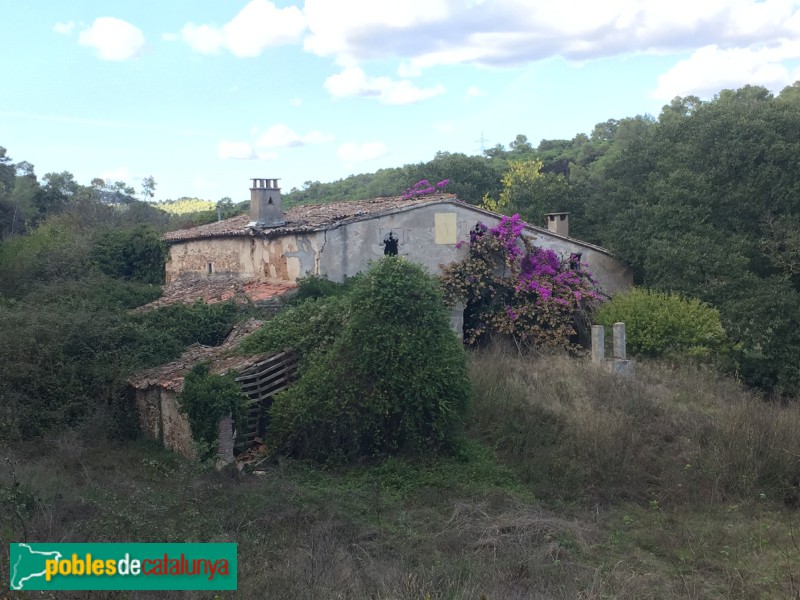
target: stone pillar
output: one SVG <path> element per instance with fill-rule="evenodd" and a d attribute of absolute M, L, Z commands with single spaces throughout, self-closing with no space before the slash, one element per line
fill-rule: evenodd
<path fill-rule="evenodd" d="M 622 360 L 626 360 L 626 341 L 625 324 L 621 322 L 613 323 L 613 355 L 614 359 Z"/>
<path fill-rule="evenodd" d="M 591 345 L 592 359 L 592 363 L 603 364 L 605 360 L 605 328 L 601 325 L 594 325 L 592 328 L 592 340 Z"/>
<path fill-rule="evenodd" d="M 459 302 L 454 304 L 450 312 L 450 321 L 451 327 L 463 342 L 464 309 L 464 304 Z"/>
<path fill-rule="evenodd" d="M 218 444 L 217 467 L 220 468 L 234 462 L 234 440 L 233 421 L 231 415 L 227 415 L 220 419 L 218 429 Z"/>

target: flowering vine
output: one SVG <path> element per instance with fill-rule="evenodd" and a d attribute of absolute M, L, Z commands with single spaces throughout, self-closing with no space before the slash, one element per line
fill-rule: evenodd
<path fill-rule="evenodd" d="M 577 327 L 581 317 L 599 300 L 595 281 L 575 254 L 563 259 L 552 250 L 534 246 L 530 237 L 524 235 L 524 224 L 516 214 L 511 217 L 505 217 L 493 228 L 479 222 L 471 231 L 469 241 L 458 242 L 457 247 L 469 246 L 466 258 L 445 267 L 442 280 L 445 295 L 450 305 L 460 301 L 465 304 L 464 336 L 467 344 L 474 344 L 489 334 L 506 334 L 525 346 L 561 347 L 576 351 Z"/>
<path fill-rule="evenodd" d="M 415 198 L 440 192 L 450 183 L 450 179 L 445 179 L 433 185 L 427 179 L 423 179 L 415 184 L 413 187 L 403 190 L 402 195 L 402 199 L 406 200 Z"/>

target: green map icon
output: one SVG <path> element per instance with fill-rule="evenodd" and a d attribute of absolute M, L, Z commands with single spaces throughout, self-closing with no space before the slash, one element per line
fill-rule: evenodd
<path fill-rule="evenodd" d="M 32 580 L 45 577 L 45 564 L 47 560 L 58 560 L 62 558 L 61 552 L 51 551 L 47 552 L 34 550 L 29 544 L 20 543 L 12 546 L 11 550 L 10 573 L 10 590 L 24 590 L 26 583 Z"/>

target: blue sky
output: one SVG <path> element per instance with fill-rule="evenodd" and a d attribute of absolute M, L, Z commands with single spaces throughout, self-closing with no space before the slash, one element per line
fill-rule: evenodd
<path fill-rule="evenodd" d="M 428 160 L 439 150 L 477 154 L 484 145 L 507 144 L 520 132 L 535 144 L 541 139 L 570 138 L 604 120 L 658 112 L 676 94 L 710 98 L 721 89 L 759 83 L 776 92 L 800 78 L 800 0 L 561 0 L 308 0 L 301 2 L 259 0 L 89 1 L 0 0 L 0 38 L 5 49 L 0 58 L 0 143 L 14 160 L 34 163 L 37 175 L 67 169 L 84 185 L 95 177 L 125 181 L 139 189 L 141 178 L 152 175 L 157 182 L 156 199 L 186 197 L 247 199 L 250 177 L 280 178 L 284 191 L 310 180 L 331 181 L 351 174 Z"/>

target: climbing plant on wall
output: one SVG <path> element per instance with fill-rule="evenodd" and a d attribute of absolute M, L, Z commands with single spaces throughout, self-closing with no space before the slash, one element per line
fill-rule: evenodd
<path fill-rule="evenodd" d="M 581 316 L 591 309 L 599 297 L 595 289 L 595 282 L 578 256 L 559 257 L 554 251 L 534 246 L 531 239 L 523 234 L 524 224 L 516 214 L 511 217 L 503 217 L 500 223 L 492 229 L 479 222 L 471 232 L 469 241 L 459 242 L 458 247 L 468 244 L 469 252 L 463 260 L 451 264 L 444 269 L 442 283 L 446 301 L 451 305 L 461 301 L 465 304 L 464 335 L 466 344 L 475 344 L 493 334 L 509 335 L 521 346 L 577 349 L 576 337 Z"/>
<path fill-rule="evenodd" d="M 209 373 L 208 364 L 199 364 L 192 368 L 185 378 L 184 387 L 178 398 L 180 408 L 188 417 L 193 437 L 201 446 L 205 458 L 212 457 L 216 451 L 218 432 L 218 424 L 221 418 L 229 414 L 231 415 L 237 428 L 241 430 L 246 421 L 248 397 L 243 394 L 233 374 L 217 375 Z"/>

